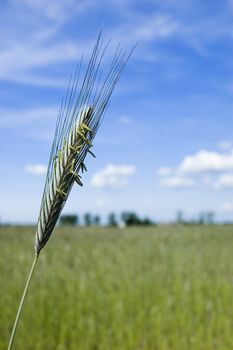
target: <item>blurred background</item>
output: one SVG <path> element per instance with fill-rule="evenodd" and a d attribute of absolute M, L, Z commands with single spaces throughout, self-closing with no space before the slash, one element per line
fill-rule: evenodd
<path fill-rule="evenodd" d="M 174 220 L 180 213 L 188 220 L 196 220 L 204 213 L 213 213 L 216 221 L 232 221 L 233 207 L 232 193 L 233 185 L 233 144 L 232 131 L 233 89 L 232 78 L 233 2 L 229 0 L 221 1 L 167 0 L 133 1 L 129 0 L 85 1 L 63 0 L 53 1 L 12 0 L 0 2 L 0 146 L 1 152 L 0 215 L 2 223 L 36 223 L 45 177 L 45 173 L 57 115 L 61 101 L 65 94 L 70 74 L 74 71 L 76 64 L 84 53 L 84 65 L 88 60 L 99 30 L 103 28 L 103 36 L 106 41 L 112 39 L 112 49 L 120 42 L 124 48 L 129 49 L 137 42 L 136 48 L 116 89 L 104 122 L 95 140 L 94 149 L 97 159 L 87 161 L 89 172 L 83 177 L 84 188 L 74 188 L 63 213 L 79 213 L 92 212 L 105 217 L 109 212 L 134 211 L 143 217 L 148 216 L 153 220 L 164 222 Z"/>

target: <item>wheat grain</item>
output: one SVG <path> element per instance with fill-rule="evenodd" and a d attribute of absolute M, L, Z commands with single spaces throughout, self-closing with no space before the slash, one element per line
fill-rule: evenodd
<path fill-rule="evenodd" d="M 50 158 L 46 182 L 39 216 L 35 242 L 35 251 L 37 255 L 46 243 L 51 235 L 64 205 L 72 187 L 75 181 L 81 186 L 80 173 L 86 170 L 84 162 L 87 153 L 94 155 L 91 150 L 93 140 L 109 101 L 111 94 L 127 60 L 124 53 L 118 47 L 108 73 L 101 86 L 98 75 L 100 66 L 106 47 L 102 49 L 102 45 L 101 36 L 99 36 L 92 55 L 79 95 L 77 96 L 78 77 L 80 68 L 78 68 L 72 82 L 70 82 L 64 107 L 63 107 L 59 116 L 51 153 Z"/>

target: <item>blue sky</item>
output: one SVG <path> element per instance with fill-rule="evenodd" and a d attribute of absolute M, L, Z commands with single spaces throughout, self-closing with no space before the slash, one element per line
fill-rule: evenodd
<path fill-rule="evenodd" d="M 100 28 L 103 28 L 104 40 L 112 39 L 112 48 L 119 42 L 128 50 L 137 41 L 137 46 L 114 93 L 104 121 L 95 139 L 94 148 L 97 159 L 87 159 L 88 171 L 83 178 L 84 188 L 74 188 L 63 212 L 84 214 L 87 210 L 104 216 L 111 211 L 133 210 L 142 215 L 148 215 L 157 220 L 172 220 L 178 210 L 183 210 L 186 218 L 193 218 L 203 211 L 215 211 L 217 220 L 231 220 L 233 216 L 233 100 L 233 1 L 168 0 L 135 1 L 131 0 L 85 1 L 63 0 L 52 1 L 40 0 L 0 1 L 0 172 L 0 216 L 2 222 L 36 222 L 45 178 L 45 172 L 60 102 L 65 93 L 70 73 L 74 70 L 76 63 L 84 53 L 84 67 Z M 113 53 L 113 49 L 109 48 L 109 58 Z"/>

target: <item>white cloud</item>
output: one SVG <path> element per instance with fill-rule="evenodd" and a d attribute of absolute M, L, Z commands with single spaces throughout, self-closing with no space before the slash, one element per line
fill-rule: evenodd
<path fill-rule="evenodd" d="M 66 41 L 64 34 L 64 23 L 70 24 L 75 17 L 78 24 L 80 16 L 89 16 L 89 12 L 95 13 L 96 9 L 110 9 L 114 11 L 120 11 L 122 21 L 110 28 L 110 36 L 131 43 L 135 41 L 140 42 L 140 50 L 135 50 L 135 55 L 145 59 L 149 57 L 154 57 L 154 51 L 150 46 L 150 42 L 164 40 L 173 37 L 197 49 L 202 51 L 208 42 L 224 35 L 231 35 L 231 24 L 226 21 L 224 16 L 218 19 L 214 17 L 201 18 L 197 21 L 187 21 L 185 16 L 180 16 L 174 11 L 174 7 L 183 8 L 184 2 L 190 10 L 189 1 L 164 1 L 148 14 L 137 10 L 133 1 L 116 1 L 116 0 L 97 2 L 93 0 L 58 0 L 54 1 L 38 0 L 24 0 L 20 1 L 12 0 L 3 5 L 0 14 L 0 48 L 1 52 L 0 63 L 0 78 L 30 84 L 55 84 L 54 80 L 48 76 L 48 70 L 38 72 L 38 68 L 56 64 L 68 63 L 79 58 L 81 53 L 89 51 L 90 45 L 86 42 L 80 42 L 72 37 Z M 164 52 L 158 54 L 160 48 L 156 45 L 156 57 L 164 60 Z M 174 53 L 170 55 L 166 55 L 172 63 L 175 59 Z M 57 42 L 60 37 L 64 39 Z"/>
<path fill-rule="evenodd" d="M 166 176 L 171 174 L 172 173 L 172 169 L 169 167 L 162 167 L 158 169 L 158 175 L 161 176 Z"/>
<path fill-rule="evenodd" d="M 233 202 L 227 202 L 223 203 L 220 207 L 220 211 L 225 212 L 233 212 Z"/>
<path fill-rule="evenodd" d="M 57 64 L 68 64 L 72 62 L 76 63 L 84 52 L 84 60 L 92 47 L 91 42 L 86 39 L 82 41 L 68 37 L 58 41 L 57 38 L 61 31 L 64 30 L 63 25 L 73 17 L 87 10 L 90 6 L 95 7 L 96 5 L 93 0 L 83 0 L 79 1 L 71 0 L 63 0 L 51 1 L 41 0 L 37 1 L 29 0 L 24 0 L 20 2 L 13 0 L 3 5 L 2 11 L 0 11 L 0 79 L 18 82 L 25 84 L 42 85 L 54 87 L 65 87 L 64 82 L 58 79 L 47 70 L 44 73 L 42 69 L 38 73 L 38 68 L 46 68 L 49 66 L 53 67 Z M 63 69 L 60 75 L 62 75 Z"/>
<path fill-rule="evenodd" d="M 164 1 L 158 1 L 159 5 L 153 10 L 145 15 L 142 11 L 135 11 L 134 5 L 134 1 L 124 1 L 124 6 L 122 6 L 122 14 L 127 14 L 127 24 L 120 26 L 114 33 L 113 37 L 119 37 L 130 43 L 135 41 L 140 43 L 140 50 L 135 54 L 142 59 L 145 59 L 153 57 L 153 50 L 149 43 L 154 42 L 165 41 L 171 38 L 179 41 L 197 52 L 200 56 L 205 56 L 213 54 L 209 44 L 215 42 L 223 37 L 231 37 L 232 30 L 230 21 L 226 20 L 226 16 L 203 16 L 193 7 L 194 1 L 179 1 L 186 5 L 181 5 L 178 12 L 174 11 L 174 7 L 177 7 L 178 1 L 172 0 L 167 2 L 164 7 Z M 155 59 L 164 60 L 164 54 L 160 48 L 158 43 L 156 46 L 156 54 Z M 168 60 L 174 64 L 174 60 L 178 58 L 179 62 L 183 62 L 180 56 L 172 53 Z M 192 19 L 188 16 L 181 15 L 180 8 L 186 9 L 184 13 L 193 13 Z"/>
<path fill-rule="evenodd" d="M 64 21 L 66 20 L 78 12 L 81 12 L 85 10 L 89 5 L 89 4 L 93 2 L 86 0 L 78 1 L 78 2 L 74 0 L 59 0 L 53 1 L 41 0 L 37 1 L 31 0 L 23 0 L 23 1 L 27 7 L 31 9 L 32 11 L 37 13 L 41 15 L 57 21 Z"/>
<path fill-rule="evenodd" d="M 11 109 L 3 108 L 5 109 L 0 109 L 0 128 L 17 128 L 20 126 L 27 126 L 30 124 L 36 125 L 34 124 L 39 123 L 42 121 L 50 120 L 52 121 L 56 120 L 59 111 L 59 107 L 57 106 L 43 106 L 45 107 L 41 107 L 30 109 L 23 109 L 19 110 Z"/>
<path fill-rule="evenodd" d="M 136 38 L 140 40 L 150 40 L 160 38 L 166 38 L 172 35 L 176 31 L 178 27 L 178 23 L 177 22 L 166 15 L 159 15 L 155 14 L 157 15 L 152 16 L 139 26 L 138 27 L 134 33 Z"/>
<path fill-rule="evenodd" d="M 30 173 L 36 175 L 42 175 L 46 174 L 47 170 L 47 166 L 40 164 L 36 164 L 34 165 L 29 165 L 25 166 L 25 172 Z"/>
<path fill-rule="evenodd" d="M 193 179 L 189 178 L 182 177 L 176 176 L 172 177 L 165 178 L 160 181 L 160 185 L 163 187 L 172 188 L 179 188 L 192 187 L 195 185 L 195 181 Z"/>
<path fill-rule="evenodd" d="M 106 167 L 94 174 L 91 180 L 91 184 L 93 187 L 102 188 L 119 188 L 123 187 L 128 184 L 129 177 L 133 175 L 136 171 L 136 170 L 135 166 L 129 165 L 116 165 L 110 164 L 106 166 Z"/>
<path fill-rule="evenodd" d="M 213 151 L 201 150 L 196 153 L 192 155 L 185 156 L 181 162 L 174 168 L 164 167 L 158 168 L 158 175 L 163 176 L 171 176 L 165 178 L 160 181 L 160 185 L 163 187 L 168 187 L 172 188 L 179 187 L 189 187 L 194 186 L 194 181 L 199 183 L 206 187 L 214 189 L 233 188 L 233 150 L 231 149 L 230 151 L 222 153 Z M 188 178 L 189 175 L 196 178 Z"/>
<path fill-rule="evenodd" d="M 145 16 L 135 12 L 130 21 L 128 17 L 127 24 L 120 27 L 112 33 L 115 38 L 119 37 L 125 41 L 131 43 L 135 41 L 146 42 L 168 38 L 174 35 L 179 28 L 179 24 L 177 20 L 166 14 L 158 13 L 153 13 L 149 16 Z"/>
<path fill-rule="evenodd" d="M 230 188 L 232 187 L 233 189 L 233 174 L 222 174 L 217 180 L 214 185 L 214 187 L 218 189 L 227 187 Z"/>
<path fill-rule="evenodd" d="M 26 42 L 22 41 L 18 44 L 10 45 L 5 49 L 1 48 L 0 65 L 0 78 L 15 81 L 19 81 L 25 83 L 35 83 L 40 86 L 41 80 L 45 82 L 45 85 L 58 86 L 62 84 L 63 82 L 55 80 L 51 78 L 38 76 L 38 73 L 32 73 L 32 69 L 40 67 L 44 67 L 58 63 L 64 63 L 71 62 L 80 58 L 85 48 L 80 49 L 80 44 L 72 42 L 62 42 L 58 44 L 51 43 L 50 45 L 37 41 L 33 39 Z M 37 84 L 37 76 L 39 80 Z"/>
<path fill-rule="evenodd" d="M 233 169 L 233 152 L 228 153 L 224 153 L 213 152 L 205 150 L 201 150 L 193 155 L 186 156 L 182 161 L 177 170 L 183 173 L 198 173 L 212 171 L 221 171 L 231 169 Z"/>

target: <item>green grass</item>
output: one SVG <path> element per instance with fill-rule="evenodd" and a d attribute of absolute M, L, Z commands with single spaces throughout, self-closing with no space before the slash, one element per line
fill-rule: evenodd
<path fill-rule="evenodd" d="M 209 226 L 177 227 L 163 226 L 154 228 L 110 229 L 77 229 L 71 228 L 57 229 L 39 259 L 19 326 L 14 348 L 29 350 L 77 350 L 81 349 L 104 350 L 116 349 L 121 350 L 131 349 L 164 350 L 174 349 L 181 350 L 194 350 L 233 349 L 232 333 L 233 329 L 233 226 Z M 7 343 L 19 300 L 33 259 L 32 247 L 34 236 L 33 228 L 12 228 L 0 228 L 0 269 L 1 273 L 0 286 L 0 349 L 6 349 Z"/>

